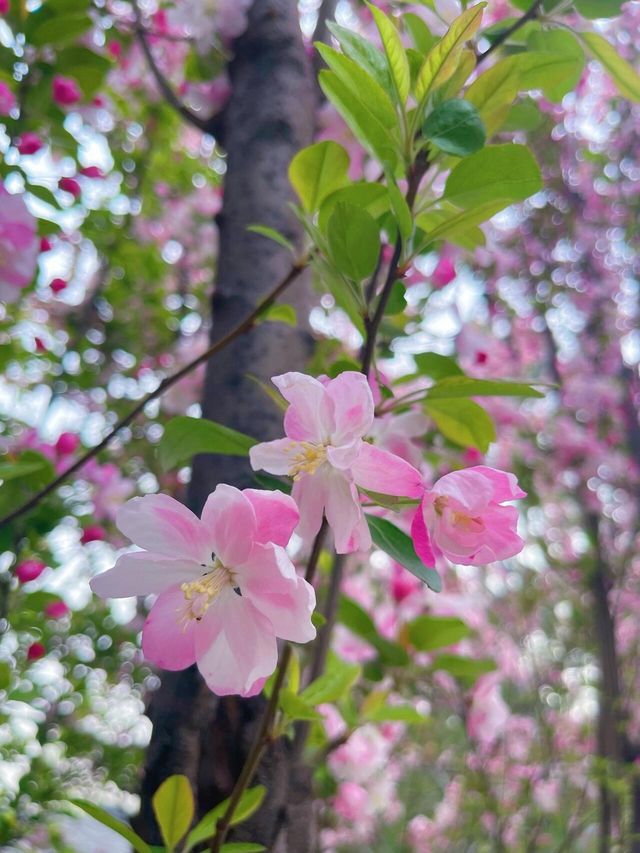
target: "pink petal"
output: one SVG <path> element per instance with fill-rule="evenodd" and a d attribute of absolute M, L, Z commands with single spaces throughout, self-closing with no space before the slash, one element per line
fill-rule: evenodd
<path fill-rule="evenodd" d="M 180 615 L 186 604 L 183 592 L 178 585 L 162 593 L 158 598 L 144 624 L 142 638 L 142 647 L 145 658 L 163 669 L 172 670 L 184 669 L 196 661 L 195 630 L 197 623 L 193 618 L 184 623 L 180 623 Z"/>
<path fill-rule="evenodd" d="M 474 556 L 472 565 L 484 565 L 493 561 L 506 559 L 516 555 L 522 550 L 524 543 L 522 539 L 517 533 L 518 510 L 512 506 L 491 507 L 482 517 L 486 528 L 481 547 Z"/>
<path fill-rule="evenodd" d="M 262 490 L 250 489 L 245 489 L 243 493 L 253 506 L 257 523 L 257 528 L 254 541 L 265 544 L 271 542 L 283 546 L 287 545 L 295 528 L 299 521 L 299 511 L 293 498 L 276 490 L 270 492 Z"/>
<path fill-rule="evenodd" d="M 443 495 L 453 499 L 458 503 L 460 508 L 472 515 L 480 514 L 487 506 L 493 498 L 494 487 L 492 482 L 482 474 L 471 468 L 452 472 L 440 478 L 435 484 L 432 491 L 433 496 Z"/>
<path fill-rule="evenodd" d="M 150 552 L 142 551 L 122 555 L 118 559 L 114 567 L 94 577 L 90 582 L 90 586 L 94 593 L 104 598 L 119 598 L 160 593 L 172 586 L 193 580 L 203 573 L 201 567 L 193 561 L 172 559 Z"/>
<path fill-rule="evenodd" d="M 373 423 L 374 415 L 374 405 L 373 398 L 367 378 L 363 374 L 353 371 L 345 371 L 327 384 L 326 393 L 334 405 L 334 416 L 335 426 L 331 439 L 331 443 L 338 446 L 353 442 L 358 438 L 362 438 L 370 429 Z"/>
<path fill-rule="evenodd" d="M 284 418 L 285 432 L 291 439 L 324 443 L 329 437 L 333 423 L 330 404 L 326 397 L 324 386 L 316 378 L 297 372 L 292 372 L 271 378 L 282 395 L 290 404 Z"/>
<path fill-rule="evenodd" d="M 326 483 L 326 502 L 325 511 L 328 523 L 334 535 L 336 553 L 349 553 L 360 550 L 365 550 L 371 546 L 371 539 L 367 524 L 362 512 L 355 487 L 345 476 L 336 471 L 331 474 Z"/>
<path fill-rule="evenodd" d="M 336 468 L 343 470 L 349 469 L 357 458 L 363 444 L 362 439 L 356 439 L 354 442 L 344 445 L 336 447 L 332 446 L 327 447 L 327 457 L 331 465 Z"/>
<path fill-rule="evenodd" d="M 372 491 L 395 496 L 402 496 L 414 498 L 419 497 L 423 494 L 424 488 L 420 472 L 407 462 L 391 453 L 363 441 L 359 455 L 351 467 L 351 472 L 355 482 L 359 487 Z"/>
<path fill-rule="evenodd" d="M 238 575 L 242 596 L 247 598 L 269 621 L 276 636 L 284 639 L 302 643 L 312 640 L 317 632 L 311 621 L 311 615 L 314 609 L 316 600 L 314 588 L 302 578 L 298 577 L 294 565 L 282 547 L 271 545 L 256 547 L 249 562 L 238 571 Z"/>
<path fill-rule="evenodd" d="M 190 559 L 198 563 L 208 562 L 211 549 L 206 530 L 199 520 L 191 511 L 178 501 L 164 494 L 157 494 L 133 498 L 120 507 L 116 514 L 116 525 L 133 543 L 146 550 L 171 557 Z"/>
<path fill-rule="evenodd" d="M 257 523 L 252 504 L 239 489 L 225 484 L 220 484 L 208 498 L 202 512 L 202 522 L 207 531 L 212 550 L 225 566 L 231 568 L 244 562 L 250 554 L 256 534 Z"/>
<path fill-rule="evenodd" d="M 254 608 L 248 600 L 231 592 L 218 599 L 222 613 L 222 628 L 211 645 L 202 643 L 198 634 L 196 638 L 198 668 L 212 691 L 219 695 L 239 694 L 243 696 L 255 695 L 261 687 L 256 682 L 263 682 L 273 672 L 277 664 L 277 643 L 268 620 Z"/>
<path fill-rule="evenodd" d="M 436 559 L 431 544 L 429 534 L 424 519 L 423 506 L 421 504 L 414 516 L 411 528 L 411 535 L 415 551 L 426 566 L 431 568 L 435 566 Z"/>
<path fill-rule="evenodd" d="M 494 486 L 493 501 L 499 503 L 526 497 L 526 493 L 519 487 L 517 479 L 514 474 L 496 469 L 486 466 L 476 466 L 467 470 L 474 471 L 481 474 L 489 480 Z"/>
<path fill-rule="evenodd" d="M 263 442 L 253 446 L 249 451 L 250 463 L 253 470 L 264 470 L 275 475 L 288 475 L 293 464 L 293 457 L 298 449 L 298 443 L 288 438 L 267 442 Z"/>
<path fill-rule="evenodd" d="M 326 499 L 326 476 L 324 472 L 318 472 L 314 475 L 303 475 L 293 484 L 292 497 L 299 508 L 300 520 L 295 532 L 308 544 L 318 532 L 322 522 Z"/>

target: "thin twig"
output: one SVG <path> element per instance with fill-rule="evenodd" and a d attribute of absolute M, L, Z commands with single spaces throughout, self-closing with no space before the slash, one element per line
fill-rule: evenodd
<path fill-rule="evenodd" d="M 504 43 L 527 22 L 536 18 L 544 0 L 534 0 L 534 2 L 524 15 L 523 15 L 509 27 L 500 34 L 487 50 L 479 54 L 475 65 L 479 65 L 499 47 Z"/>
<path fill-rule="evenodd" d="M 294 263 L 287 274 L 256 306 L 246 317 L 225 335 L 213 344 L 204 352 L 175 373 L 161 381 L 157 388 L 144 397 L 127 415 L 123 417 L 103 439 L 46 486 L 23 504 L 0 520 L 0 527 L 14 520 L 30 510 L 106 447 L 123 428 L 129 425 L 150 402 L 157 398 L 188 374 L 222 350 L 233 341 L 251 329 L 259 315 L 277 299 L 308 265 L 310 258 L 306 256 Z"/>

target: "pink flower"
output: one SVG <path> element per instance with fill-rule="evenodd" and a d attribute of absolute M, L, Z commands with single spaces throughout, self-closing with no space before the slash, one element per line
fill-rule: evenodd
<path fill-rule="evenodd" d="M 441 288 L 448 284 L 456 278 L 456 271 L 453 263 L 447 255 L 440 256 L 440 258 L 436 266 L 431 275 L 431 281 L 434 287 Z"/>
<path fill-rule="evenodd" d="M 33 559 L 28 559 L 17 565 L 15 571 L 16 576 L 21 583 L 29 582 L 37 579 L 46 567 L 45 563 L 41 561 Z"/>
<path fill-rule="evenodd" d="M 10 0 L 0 0 L 0 15 L 4 15 L 8 14 L 10 6 Z"/>
<path fill-rule="evenodd" d="M 503 734 L 505 726 L 510 716 L 510 711 L 502 697 L 500 688 L 502 675 L 498 673 L 489 673 L 479 678 L 471 693 L 471 703 L 467 715 L 467 730 L 469 737 L 479 742 L 484 747 L 489 747 Z"/>
<path fill-rule="evenodd" d="M 8 116 L 10 113 L 16 106 L 16 99 L 14 94 L 8 85 L 4 81 L 0 80 L 0 116 Z"/>
<path fill-rule="evenodd" d="M 196 663 L 211 690 L 220 695 L 238 693 L 246 697 L 257 694 L 277 664 L 277 637 L 296 642 L 309 642 L 316 634 L 310 617 L 315 605 L 315 590 L 298 575 L 285 550 L 299 516 L 293 499 L 280 493 L 248 489 L 243 491 L 220 484 L 207 500 L 200 520 L 178 501 L 161 494 L 132 499 L 119 509 L 116 525 L 144 551 L 122 555 L 112 569 L 92 579 L 93 592 L 105 597 L 159 594 L 144 626 L 142 645 L 146 658 L 164 669 L 179 670 Z"/>
<path fill-rule="evenodd" d="M 74 453 L 79 446 L 80 440 L 78 436 L 74 433 L 69 432 L 65 432 L 60 435 L 55 444 L 55 449 L 60 456 L 68 455 Z"/>
<path fill-rule="evenodd" d="M 96 541 L 104 541 L 106 537 L 106 531 L 101 525 L 89 525 L 83 529 L 80 540 L 82 544 L 87 544 Z"/>
<path fill-rule="evenodd" d="M 20 290 L 31 283 L 36 270 L 38 250 L 38 240 L 36 234 L 36 221 L 27 208 L 22 196 L 9 194 L 0 181 L 0 299 L 9 302 L 15 301 L 20 294 Z"/>
<path fill-rule="evenodd" d="M 80 174 L 88 178 L 103 178 L 104 175 L 101 169 L 96 165 L 84 167 L 80 169 Z"/>
<path fill-rule="evenodd" d="M 416 551 L 427 565 L 434 565 L 435 554 L 442 554 L 455 563 L 467 565 L 481 565 L 510 557 L 520 552 L 524 542 L 516 533 L 518 512 L 514 506 L 505 506 L 503 502 L 525 497 L 526 493 L 519 488 L 515 475 L 485 466 L 477 466 L 448 474 L 439 479 L 433 488 L 426 491 L 422 503 L 415 516 L 412 527 L 412 535 Z"/>
<path fill-rule="evenodd" d="M 43 146 L 43 142 L 38 134 L 34 132 L 29 131 L 22 134 L 16 141 L 16 147 L 21 155 L 30 155 L 39 151 Z"/>
<path fill-rule="evenodd" d="M 74 178 L 68 177 L 63 177 L 59 179 L 58 184 L 59 189 L 69 193 L 77 199 L 81 193 L 81 188 L 78 182 Z"/>
<path fill-rule="evenodd" d="M 43 236 L 40 240 L 40 252 L 49 252 L 52 248 L 52 244 L 49 238 Z"/>
<path fill-rule="evenodd" d="M 45 610 L 45 614 L 51 618 L 56 619 L 62 618 L 69 613 L 69 609 L 63 600 L 57 600 L 46 605 Z"/>
<path fill-rule="evenodd" d="M 64 279 L 60 278 L 54 278 L 50 283 L 49 287 L 54 294 L 57 294 L 65 290 L 68 284 Z"/>
<path fill-rule="evenodd" d="M 300 523 L 296 532 L 305 539 L 313 537 L 320 528 L 324 513 L 333 532 L 337 553 L 346 553 L 371 547 L 371 538 L 360 504 L 357 487 L 396 496 L 419 497 L 423 490 L 419 472 L 408 463 L 387 451 L 363 441 L 363 437 L 371 430 L 374 418 L 374 404 L 367 378 L 359 373 L 347 370 L 334 379 L 323 382 L 301 373 L 293 372 L 274 377 L 272 381 L 290 404 L 284 417 L 285 438 L 256 445 L 249 451 L 253 470 L 263 469 L 273 474 L 291 476 L 294 480 L 292 495 L 300 510 Z"/>
<path fill-rule="evenodd" d="M 80 101 L 82 97 L 81 89 L 75 79 L 60 75 L 56 75 L 53 80 L 52 89 L 53 100 L 60 106 L 70 106 Z"/>
<path fill-rule="evenodd" d="M 46 650 L 43 644 L 38 642 L 34 642 L 28 647 L 27 652 L 27 659 L 32 662 L 41 658 L 46 654 Z"/>

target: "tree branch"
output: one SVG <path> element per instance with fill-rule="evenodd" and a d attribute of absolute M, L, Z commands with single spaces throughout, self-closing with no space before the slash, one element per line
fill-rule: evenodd
<path fill-rule="evenodd" d="M 477 58 L 476 65 L 479 65 L 489 56 L 503 44 L 526 23 L 536 18 L 542 5 L 543 0 L 534 0 L 531 6 L 526 13 L 500 34 L 487 50 L 480 54 Z"/>
<path fill-rule="evenodd" d="M 33 508 L 44 498 L 52 492 L 102 450 L 108 446 L 117 433 L 130 424 L 150 402 L 156 399 L 185 376 L 217 354 L 233 341 L 250 330 L 261 313 L 267 308 L 280 296 L 308 265 L 310 258 L 305 256 L 294 263 L 287 274 L 256 306 L 245 318 L 220 339 L 211 345 L 208 349 L 175 373 L 161 381 L 157 388 L 144 397 L 127 415 L 122 418 L 104 438 L 46 486 L 23 504 L 0 520 L 0 527 L 16 519 Z"/>

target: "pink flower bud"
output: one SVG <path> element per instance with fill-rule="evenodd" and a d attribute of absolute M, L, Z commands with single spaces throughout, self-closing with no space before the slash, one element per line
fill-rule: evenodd
<path fill-rule="evenodd" d="M 455 267 L 451 260 L 446 255 L 440 258 L 436 267 L 431 275 L 431 281 L 434 287 L 440 288 L 445 286 L 457 277 Z"/>
<path fill-rule="evenodd" d="M 44 342 L 40 337 L 36 336 L 34 340 L 36 351 L 42 353 L 48 351 Z"/>
<path fill-rule="evenodd" d="M 16 147 L 21 155 L 30 155 L 35 153 L 43 147 L 43 142 L 37 133 L 28 131 L 22 134 L 16 141 Z"/>
<path fill-rule="evenodd" d="M 36 642 L 31 644 L 28 648 L 27 653 L 27 659 L 31 661 L 37 660 L 41 658 L 46 654 L 46 650 L 43 644 L 38 642 Z"/>
<path fill-rule="evenodd" d="M 83 544 L 87 544 L 94 541 L 103 541 L 106 537 L 106 531 L 101 525 L 90 525 L 83 529 L 80 542 Z"/>
<path fill-rule="evenodd" d="M 13 108 L 14 109 L 16 105 L 16 98 L 9 86 L 5 82 L 0 80 L 0 116 L 8 116 Z"/>
<path fill-rule="evenodd" d="M 45 563 L 41 561 L 33 559 L 28 559 L 17 565 L 15 569 L 15 575 L 22 584 L 37 579 L 46 567 Z"/>
<path fill-rule="evenodd" d="M 60 456 L 74 453 L 80 444 L 78 436 L 74 433 L 68 432 L 64 432 L 59 437 L 55 445 L 55 449 Z"/>
<path fill-rule="evenodd" d="M 73 198 L 78 198 L 81 193 L 81 188 L 78 182 L 73 178 L 68 177 L 64 177 L 59 180 L 58 185 L 59 189 L 69 193 L 75 197 Z"/>
<path fill-rule="evenodd" d="M 58 619 L 66 616 L 69 612 L 68 606 L 61 599 L 48 604 L 45 608 L 45 614 L 51 618 Z"/>
<path fill-rule="evenodd" d="M 122 47 L 121 43 L 115 40 L 112 40 L 107 43 L 107 50 L 110 55 L 115 58 L 119 58 L 122 53 Z"/>
<path fill-rule="evenodd" d="M 93 165 L 80 169 L 80 174 L 86 177 L 91 178 L 103 178 L 104 176 L 102 170 L 97 166 Z"/>
<path fill-rule="evenodd" d="M 41 237 L 40 242 L 40 252 L 49 252 L 52 248 L 52 244 L 48 237 Z"/>
<path fill-rule="evenodd" d="M 8 14 L 9 10 L 9 0 L 0 0 L 0 15 L 4 15 Z"/>
<path fill-rule="evenodd" d="M 53 100 L 60 106 L 70 106 L 80 101 L 82 97 L 82 92 L 75 79 L 60 75 L 56 75 L 53 80 L 52 89 Z"/>
<path fill-rule="evenodd" d="M 60 278 L 54 278 L 49 285 L 52 292 L 56 294 L 66 289 L 68 283 L 64 279 Z"/>

